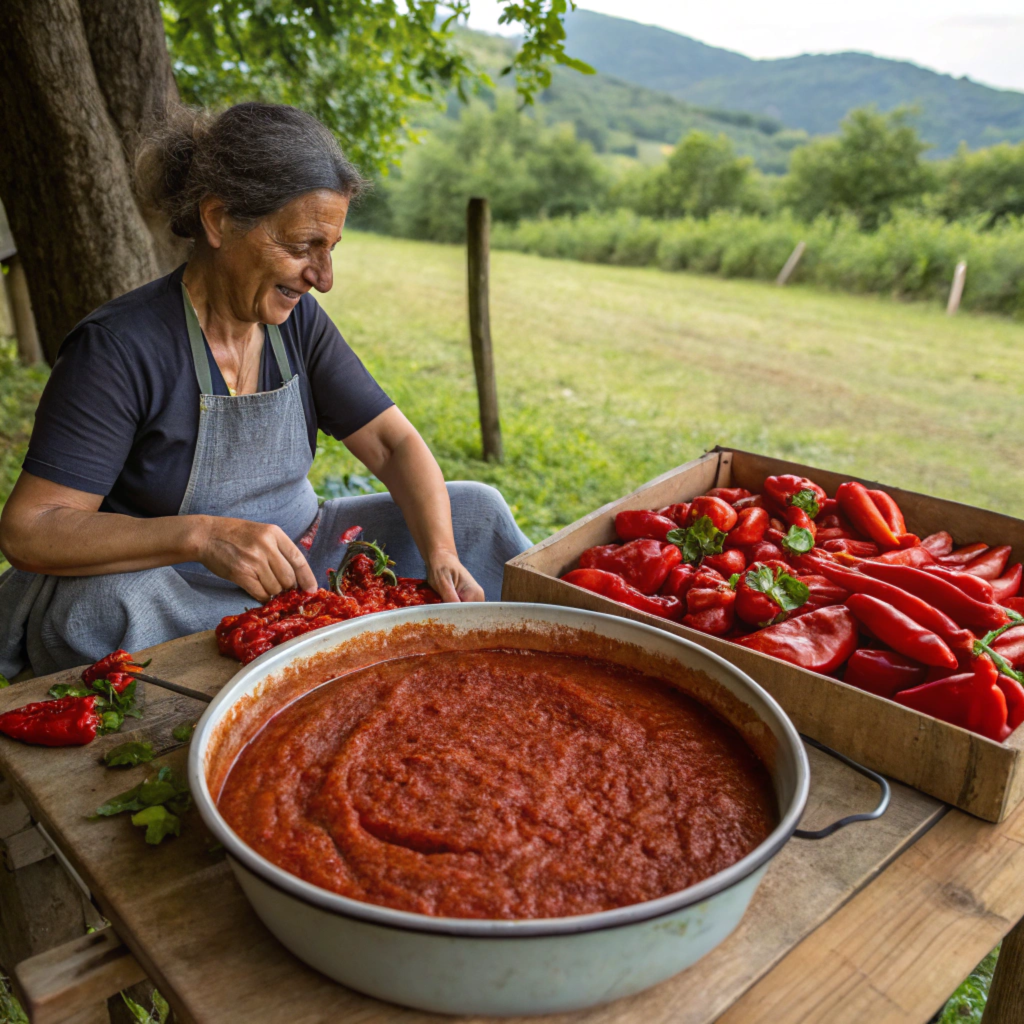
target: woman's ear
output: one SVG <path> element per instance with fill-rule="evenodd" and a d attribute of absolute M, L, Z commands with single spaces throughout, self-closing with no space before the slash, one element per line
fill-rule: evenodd
<path fill-rule="evenodd" d="M 228 215 L 223 202 L 215 197 L 209 196 L 201 201 L 199 209 L 201 222 L 206 239 L 211 248 L 218 249 L 223 245 L 227 226 Z"/>

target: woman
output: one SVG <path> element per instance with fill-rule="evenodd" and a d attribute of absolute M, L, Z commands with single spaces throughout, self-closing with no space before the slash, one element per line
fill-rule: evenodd
<path fill-rule="evenodd" d="M 28 662 L 37 674 L 90 662 L 118 647 L 134 650 L 216 625 L 220 618 L 293 586 L 313 591 L 341 556 L 340 534 L 356 523 L 387 549 L 402 575 L 424 575 L 446 602 L 498 598 L 503 563 L 529 545 L 497 490 L 474 483 L 445 484 L 439 466 L 415 428 L 379 387 L 309 292 L 333 287 L 331 251 L 340 240 L 349 203 L 365 184 L 324 125 L 294 108 L 251 103 L 234 107 L 217 116 L 184 114 L 144 149 L 156 203 L 166 212 L 175 233 L 194 242 L 185 266 L 105 305 L 84 319 L 65 340 L 43 395 L 23 470 L 0 519 L 0 547 L 14 568 L 0 579 L 0 673 L 15 674 Z M 321 506 L 307 478 L 319 428 L 340 439 L 391 493 L 330 500 Z"/>

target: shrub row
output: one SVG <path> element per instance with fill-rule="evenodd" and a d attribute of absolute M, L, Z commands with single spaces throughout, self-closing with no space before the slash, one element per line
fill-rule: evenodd
<path fill-rule="evenodd" d="M 688 271 L 767 280 L 774 279 L 799 240 L 807 243 L 806 251 L 792 279 L 852 292 L 893 294 L 902 297 L 946 301 L 956 263 L 963 258 L 969 264 L 962 307 L 1024 317 L 1024 219 L 1010 219 L 986 231 L 980 221 L 949 223 L 942 218 L 912 211 L 899 211 L 874 233 L 862 232 L 852 218 L 841 220 L 822 218 L 808 225 L 784 213 L 768 218 L 720 210 L 706 219 L 655 220 L 622 210 L 493 226 L 492 246 L 557 258 L 631 266 L 653 266 L 669 271 Z"/>

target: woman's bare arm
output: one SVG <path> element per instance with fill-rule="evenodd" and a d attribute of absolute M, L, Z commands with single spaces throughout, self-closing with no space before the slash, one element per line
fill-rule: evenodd
<path fill-rule="evenodd" d="M 199 561 L 216 574 L 234 582 L 260 601 L 291 586 L 315 589 L 315 579 L 302 553 L 278 527 L 217 516 L 177 516 L 142 518 L 98 511 L 103 498 L 22 472 L 0 517 L 0 549 L 15 568 L 58 576 L 84 576 L 129 572 L 190 561 Z"/>
<path fill-rule="evenodd" d="M 442 472 L 429 448 L 416 429 L 398 408 L 393 406 L 377 416 L 368 424 L 344 440 L 346 447 L 373 473 L 384 483 L 401 510 L 415 542 L 427 566 L 428 580 L 445 601 L 479 601 L 484 599 L 483 591 L 459 560 L 454 541 L 450 503 Z"/>

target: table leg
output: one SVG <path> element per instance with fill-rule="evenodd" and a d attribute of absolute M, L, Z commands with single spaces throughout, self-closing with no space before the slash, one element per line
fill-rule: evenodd
<path fill-rule="evenodd" d="M 982 1018 L 982 1024 L 1020 1024 L 1024 1019 L 1024 919 L 1004 937 L 997 961 L 987 1003 Z"/>

